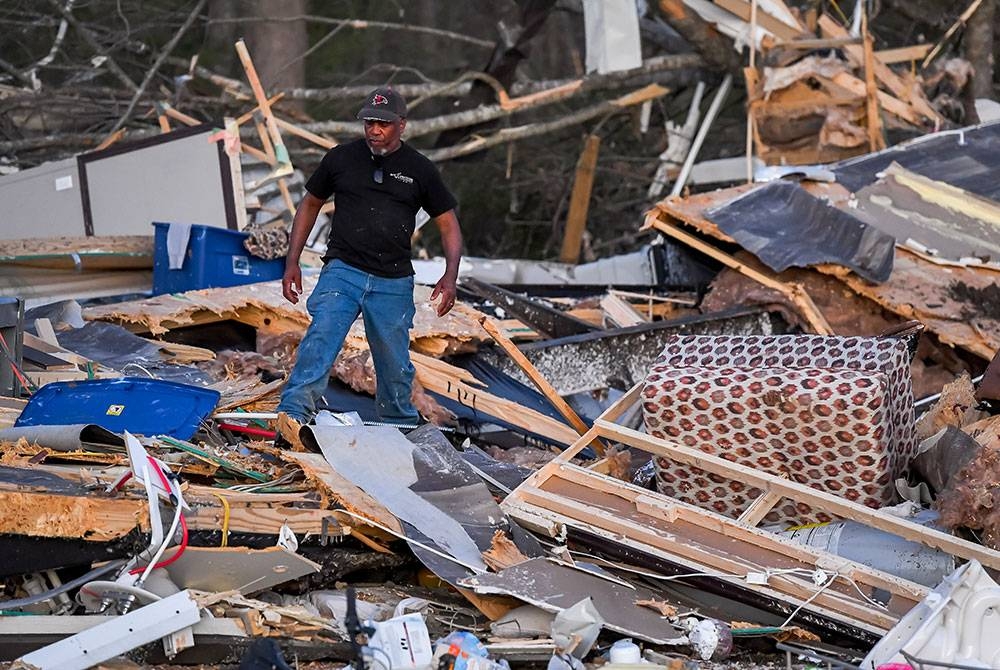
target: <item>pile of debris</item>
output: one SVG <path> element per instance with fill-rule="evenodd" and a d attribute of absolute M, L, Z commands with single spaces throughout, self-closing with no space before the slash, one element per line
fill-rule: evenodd
<path fill-rule="evenodd" d="M 826 312 L 803 288 L 778 294 L 783 310 L 695 314 L 696 294 L 612 290 L 599 301 L 530 298 L 468 276 L 464 302 L 444 319 L 435 318 L 424 288 L 418 287 L 412 344 L 421 413 L 438 423 L 407 432 L 373 423 L 374 374 L 360 322 L 331 372 L 328 406 L 311 425 L 296 427 L 274 413 L 278 393 L 309 315 L 281 298 L 279 281 L 186 292 L 83 308 L 64 303 L 28 311 L 20 342 L 23 364 L 11 367 L 30 395 L 5 401 L 8 428 L 0 434 L 0 492 L 6 553 L 0 648 L 21 667 L 86 668 L 126 652 L 143 662 L 224 663 L 261 654 L 333 659 L 389 668 L 424 668 L 446 656 L 488 666 L 546 660 L 573 668 L 598 655 L 613 665 L 646 660 L 667 667 L 749 653 L 763 636 L 780 650 L 867 668 L 903 658 L 993 662 L 988 629 L 965 630 L 949 658 L 936 657 L 945 618 L 975 619 L 973 591 L 991 583 L 983 568 L 1000 569 L 996 523 L 981 488 L 992 474 L 998 421 L 976 408 L 996 384 L 955 383 L 917 423 L 910 368 L 920 328 L 879 334 L 809 334 Z M 713 247 L 667 221 L 668 212 L 690 212 L 700 197 L 662 202 L 648 222 L 706 253 Z M 733 266 L 777 290 L 788 284 L 743 260 Z M 579 280 L 609 272 L 613 259 L 574 268 Z M 864 281 L 828 265 L 820 276 L 853 287 Z M 930 319 L 923 339 L 941 346 L 949 332 Z M 790 183 L 781 182 L 735 192 L 736 202 Z M 274 449 L 272 439 L 280 431 L 293 449 Z M 981 530 L 984 544 L 951 529 Z M 950 263 L 948 271 L 991 272 Z M 965 132 L 974 145 L 985 128 Z M 539 265 L 534 273 L 567 271 Z"/>

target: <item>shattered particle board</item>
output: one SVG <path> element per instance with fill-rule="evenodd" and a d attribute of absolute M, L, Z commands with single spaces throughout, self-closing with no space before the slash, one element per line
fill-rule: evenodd
<path fill-rule="evenodd" d="M 335 503 L 352 512 L 368 518 L 389 529 L 400 536 L 403 531 L 399 522 L 381 503 L 333 469 L 321 454 L 283 451 L 279 455 L 283 460 L 296 464 L 301 467 L 307 478 L 314 481 L 327 499 L 327 503 Z"/>
<path fill-rule="evenodd" d="M 635 604 L 635 600 L 661 600 L 654 591 L 641 587 L 630 588 L 621 583 L 607 580 L 585 571 L 563 566 L 543 558 L 537 558 L 500 571 L 496 574 L 482 574 L 462 580 L 462 585 L 481 594 L 509 595 L 550 612 L 559 612 L 590 596 L 608 629 L 624 635 L 628 635 L 656 644 L 671 645 L 686 644 L 686 637 L 674 628 L 658 613 Z"/>
<path fill-rule="evenodd" d="M 284 384 L 283 378 L 265 384 L 255 377 L 221 381 L 209 387 L 220 392 L 220 400 L 216 407 L 217 412 L 231 411 L 237 408 L 243 408 L 249 411 L 269 411 L 277 407 L 279 393 Z"/>
<path fill-rule="evenodd" d="M 856 293 L 832 276 L 806 269 L 792 268 L 775 276 L 781 282 L 801 284 L 830 324 L 835 333 L 842 335 L 876 336 L 906 321 L 875 302 Z M 795 308 L 782 293 L 757 283 L 734 270 L 724 269 L 711 282 L 709 291 L 702 301 L 702 309 L 711 312 L 740 307 L 757 306 L 780 314 L 787 323 L 805 328 L 806 324 Z M 938 393 L 944 384 L 953 380 L 957 370 L 953 348 L 938 343 L 933 335 L 920 337 L 918 354 L 910 364 L 915 399 Z M 742 251 L 733 256 L 751 268 L 764 268 L 762 264 L 748 252 Z"/>
<path fill-rule="evenodd" d="M 482 553 L 482 557 L 487 566 L 494 570 L 499 571 L 529 560 L 503 531 L 496 530 L 490 548 Z"/>
<path fill-rule="evenodd" d="M 0 264 L 6 264 L 29 267 L 79 271 L 141 269 L 151 269 L 153 265 L 153 236 L 131 236 L 32 238 L 0 241 Z"/>
<path fill-rule="evenodd" d="M 855 292 L 905 319 L 916 319 L 924 323 L 942 343 L 960 347 L 989 360 L 1000 347 L 1000 315 L 981 314 L 979 305 L 956 301 L 952 286 L 959 281 L 973 289 L 986 290 L 996 282 L 996 273 L 989 270 L 939 266 L 897 246 L 891 277 L 883 284 L 872 285 L 840 266 L 820 265 L 816 269 L 837 278 Z M 723 241 L 736 242 L 705 217 L 706 210 L 729 200 L 755 187 L 751 184 L 697 195 L 684 199 L 665 199 L 657 204 L 658 216 L 667 221 L 678 220 L 691 226 L 702 233 Z M 840 185 L 804 181 L 802 186 L 814 196 L 829 199 L 835 206 L 845 206 L 850 194 Z M 978 316 L 969 319 L 970 311 Z"/>
<path fill-rule="evenodd" d="M 320 571 L 321 566 L 303 557 L 277 546 L 261 549 L 252 549 L 245 547 L 187 547 L 181 557 L 167 567 L 171 580 L 182 589 L 194 589 L 207 592 L 238 591 L 247 595 Z"/>
<path fill-rule="evenodd" d="M 940 398 L 930 409 L 921 416 L 916 425 L 917 436 L 918 440 L 924 440 L 948 426 L 963 428 L 984 418 L 987 414 L 976 409 L 978 403 L 975 398 L 975 388 L 968 373 L 964 373 L 940 389 Z"/>
<path fill-rule="evenodd" d="M 878 286 L 872 286 L 852 275 L 838 277 L 857 293 L 873 300 L 889 310 L 905 318 L 920 320 L 944 343 L 959 346 L 987 360 L 991 359 L 1000 346 L 1000 314 L 982 313 L 977 303 L 957 301 L 953 289 L 957 283 L 984 291 L 996 286 L 997 276 L 993 271 L 968 268 L 942 268 L 902 249 L 897 248 L 893 274 L 887 282 Z M 836 274 L 838 268 L 820 268 L 821 271 Z"/>
<path fill-rule="evenodd" d="M 304 275 L 304 295 L 297 304 L 291 304 L 282 296 L 280 280 L 218 289 L 207 289 L 177 294 L 166 294 L 148 299 L 88 308 L 84 312 L 84 319 L 118 322 L 135 331 L 148 331 L 156 336 L 176 328 L 225 320 L 236 320 L 269 332 L 289 332 L 303 334 L 310 320 L 306 307 L 306 298 L 316 286 L 317 275 Z M 435 305 L 430 302 L 431 288 L 419 285 L 413 289 L 416 312 L 411 333 L 411 345 L 414 350 L 437 357 L 450 354 L 474 351 L 487 338 L 478 325 L 479 312 L 459 302 L 445 317 L 437 317 Z M 345 350 L 366 349 L 363 324 L 360 318 L 352 326 L 345 343 Z"/>
<path fill-rule="evenodd" d="M 123 537 L 136 528 L 148 528 L 148 501 L 138 489 L 120 492 L 113 496 L 92 490 L 83 484 L 81 479 L 57 475 L 40 466 L 30 468 L 0 467 L 0 532 L 38 537 L 53 537 L 78 538 L 90 541 L 108 541 Z M 228 526 L 231 532 L 259 533 L 276 535 L 283 524 L 287 524 L 295 533 L 320 533 L 323 518 L 330 515 L 328 511 L 316 508 L 316 503 L 304 495 L 238 494 L 231 505 Z M 186 499 L 192 509 L 185 516 L 190 530 L 221 530 L 224 522 L 224 508 L 214 495 L 189 492 Z M 229 499 L 233 494 L 222 492 Z"/>

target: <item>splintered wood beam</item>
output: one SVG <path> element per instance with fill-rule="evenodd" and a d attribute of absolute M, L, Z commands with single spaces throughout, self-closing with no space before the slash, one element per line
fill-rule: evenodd
<path fill-rule="evenodd" d="M 757 7 L 756 12 L 756 24 L 784 41 L 790 41 L 803 34 L 800 30 L 788 25 Z M 750 22 L 753 9 L 751 3 L 744 0 L 714 0 L 717 5 L 745 21 Z"/>
<path fill-rule="evenodd" d="M 329 139 L 295 125 L 276 116 L 275 121 L 279 128 L 291 134 L 311 142 L 325 149 L 331 149 L 339 144 L 334 140 Z"/>
<path fill-rule="evenodd" d="M 879 81 L 902 103 L 910 106 L 923 117 L 933 122 L 941 121 L 941 117 L 925 98 L 918 91 L 914 92 L 908 84 L 883 62 L 873 55 L 872 60 L 872 68 L 875 78 Z M 832 38 L 849 38 L 849 32 L 828 16 L 824 15 L 819 20 L 819 25 L 823 35 Z M 863 45 L 847 45 L 843 48 L 857 64 L 867 64 L 865 49 Z M 883 100 L 883 106 L 887 106 Z"/>
<path fill-rule="evenodd" d="M 660 220 L 654 211 L 648 214 L 643 228 L 654 228 L 675 239 L 721 262 L 732 269 L 763 285 L 780 292 L 799 308 L 802 315 L 809 323 L 816 334 L 825 335 L 835 334 L 832 328 L 801 284 L 793 283 L 786 283 L 751 268 L 731 256 L 673 225 Z"/>
<path fill-rule="evenodd" d="M 588 433 L 589 428 L 579 416 L 565 401 L 512 341 L 502 334 L 499 329 L 485 316 L 480 319 L 480 323 L 487 332 L 515 362 L 536 386 L 539 390 L 569 423 L 574 428 L 582 435 Z M 605 453 L 605 445 L 599 440 L 595 439 L 591 443 L 598 455 L 603 457 Z"/>
<path fill-rule="evenodd" d="M 563 444 L 572 444 L 578 436 L 578 432 L 565 423 L 533 409 L 525 407 L 513 401 L 496 396 L 483 389 L 479 380 L 475 380 L 476 387 L 464 380 L 467 371 L 459 369 L 452 371 L 444 367 L 448 365 L 442 361 L 437 361 L 432 365 L 425 364 L 429 358 L 411 350 L 411 360 L 416 370 L 416 379 L 425 390 L 441 394 L 463 405 L 473 407 L 523 429 Z"/>
<path fill-rule="evenodd" d="M 148 501 L 135 497 L 100 497 L 93 495 L 69 495 L 35 491 L 0 489 L 0 533 L 55 538 L 74 538 L 98 542 L 115 540 L 137 529 L 149 531 Z M 322 520 L 333 513 L 328 510 L 302 507 L 306 499 L 274 501 L 261 494 L 259 501 L 231 503 L 228 524 L 230 532 L 272 534 L 277 535 L 282 525 L 287 523 L 295 533 L 321 533 Z M 190 530 L 221 530 L 224 520 L 224 509 L 217 501 L 205 502 L 188 499 L 191 509 L 184 515 Z"/>
<path fill-rule="evenodd" d="M 930 43 L 876 51 L 874 55 L 878 60 L 887 65 L 892 64 L 908 62 L 923 59 L 933 47 Z"/>
<path fill-rule="evenodd" d="M 560 258 L 561 262 L 575 264 L 579 261 L 582 238 L 586 225 L 601 137 L 591 134 L 586 139 L 584 147 L 578 162 L 569 207 Z"/>
<path fill-rule="evenodd" d="M 762 470 L 752 468 L 697 450 L 599 419 L 594 423 L 599 435 L 671 460 L 698 468 L 800 502 L 806 502 L 829 513 L 884 531 L 967 560 L 976 559 L 985 566 L 1000 570 L 1000 552 L 956 537 L 947 533 L 892 516 L 866 506 Z"/>
<path fill-rule="evenodd" d="M 863 48 L 866 94 L 867 129 L 869 141 L 869 152 L 875 152 L 885 147 L 885 143 L 879 111 L 877 88 L 875 81 L 875 62 L 873 56 L 873 42 L 871 34 L 868 30 L 867 19 L 867 13 L 863 18 L 864 47 Z"/>

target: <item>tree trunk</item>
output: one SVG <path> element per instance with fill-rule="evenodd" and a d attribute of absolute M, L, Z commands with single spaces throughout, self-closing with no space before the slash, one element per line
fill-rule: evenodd
<path fill-rule="evenodd" d="M 305 86 L 305 60 L 302 56 L 309 46 L 306 21 L 263 21 L 249 24 L 246 41 L 263 86 L 268 95 L 279 89 Z M 304 15 L 308 13 L 306 0 L 257 0 L 255 15 L 265 19 Z"/>
<path fill-rule="evenodd" d="M 742 60 L 739 53 L 734 50 L 732 41 L 717 31 L 717 29 L 685 6 L 681 0 L 658 0 L 659 9 L 666 20 L 710 65 L 728 72 L 737 77 L 742 77 Z"/>
<path fill-rule="evenodd" d="M 975 70 L 972 85 L 973 94 L 977 98 L 994 98 L 993 85 L 994 65 L 993 50 L 994 34 L 995 0 L 984 0 L 968 22 L 964 38 L 965 55 Z"/>

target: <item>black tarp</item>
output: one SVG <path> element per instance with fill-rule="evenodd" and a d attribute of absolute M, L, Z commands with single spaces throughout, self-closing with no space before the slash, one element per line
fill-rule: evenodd
<path fill-rule="evenodd" d="M 894 238 L 813 196 L 796 183 L 777 180 L 706 212 L 706 217 L 771 269 L 779 272 L 791 267 L 805 267 L 826 263 L 833 263 L 847 267 L 868 281 L 883 282 L 891 275 L 894 255 Z"/>

